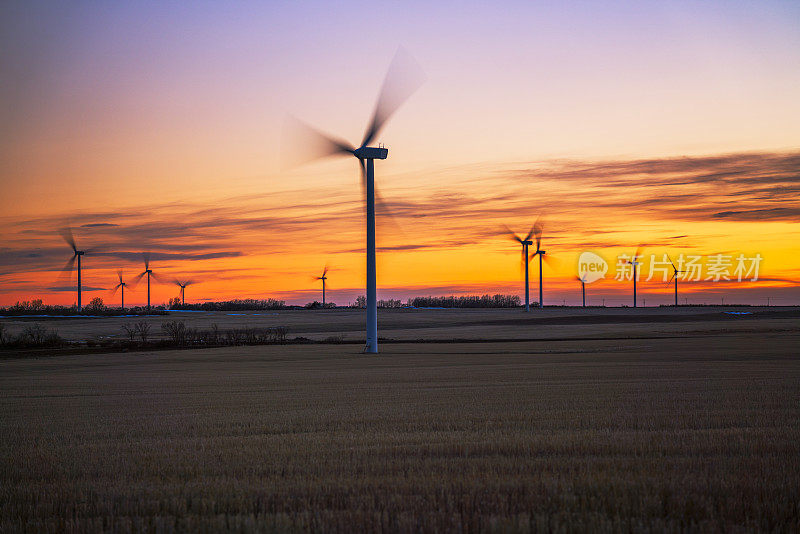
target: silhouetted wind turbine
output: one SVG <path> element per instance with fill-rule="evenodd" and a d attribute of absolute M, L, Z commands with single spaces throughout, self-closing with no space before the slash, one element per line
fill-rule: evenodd
<path fill-rule="evenodd" d="M 195 282 L 191 280 L 188 280 L 184 282 L 180 282 L 179 280 L 175 280 L 174 283 L 180 287 L 180 291 L 179 293 L 181 297 L 182 305 L 185 305 L 185 288 L 190 285 L 194 284 Z"/>
<path fill-rule="evenodd" d="M 67 272 L 71 272 L 77 258 L 77 310 L 81 311 L 81 299 L 82 289 L 81 284 L 82 280 L 81 275 L 81 259 L 89 250 L 78 250 L 71 228 L 68 227 L 61 230 L 60 232 L 64 240 L 69 244 L 73 251 L 73 255 L 63 268 L 62 271 Z"/>
<path fill-rule="evenodd" d="M 581 282 L 582 292 L 582 307 L 586 307 L 585 282 L 586 284 L 586 275 L 585 272 L 582 276 L 577 276 L 577 279 Z"/>
<path fill-rule="evenodd" d="M 121 308 L 124 312 L 125 307 L 124 304 L 124 295 L 125 287 L 128 287 L 128 284 L 123 281 L 122 274 L 122 269 L 117 271 L 119 282 L 113 289 L 112 296 L 114 295 L 118 289 L 121 290 Z"/>
<path fill-rule="evenodd" d="M 636 284 L 638 280 L 639 269 L 636 267 L 642 263 L 637 260 L 640 256 L 641 250 L 641 245 L 636 250 L 636 251 L 632 258 L 626 261 L 626 263 L 632 266 L 633 292 L 633 308 L 637 307 L 637 288 Z"/>
<path fill-rule="evenodd" d="M 525 288 L 525 311 L 529 311 L 529 262 L 528 247 L 534 243 L 530 240 L 534 233 L 535 224 L 524 238 L 521 238 L 506 226 L 506 230 L 510 235 L 512 239 L 522 245 L 522 262 L 524 266 Z"/>
<path fill-rule="evenodd" d="M 324 309 L 326 302 L 326 292 L 325 294 L 327 275 L 328 270 L 328 266 L 326 265 L 321 276 L 314 278 L 317 280 L 322 280 L 322 303 Z"/>
<path fill-rule="evenodd" d="M 667 256 L 670 262 L 673 269 L 673 273 L 671 278 L 667 282 L 668 285 L 674 278 L 674 292 L 675 306 L 678 307 L 678 274 L 686 272 L 685 271 L 679 270 L 677 268 L 674 264 L 669 256 Z"/>
<path fill-rule="evenodd" d="M 150 262 L 151 252 L 142 253 L 145 267 L 145 270 L 138 275 L 134 280 L 134 284 L 138 284 L 142 277 L 146 275 L 147 277 L 147 310 L 150 310 L 150 284 L 151 276 L 154 280 L 159 281 L 159 280 L 150 268 Z"/>
<path fill-rule="evenodd" d="M 530 257 L 539 256 L 539 306 L 543 308 L 543 260 L 547 261 L 550 265 L 550 257 L 545 255 L 547 254 L 545 250 L 541 249 L 541 245 L 543 225 L 540 217 L 536 222 L 533 229 L 536 241 L 536 251 Z"/>
<path fill-rule="evenodd" d="M 367 263 L 366 297 L 367 301 L 366 334 L 366 345 L 363 352 L 378 353 L 377 319 L 375 226 L 375 208 L 374 159 L 387 159 L 388 150 L 381 145 L 374 147 L 368 146 L 377 136 L 383 126 L 395 111 L 416 91 L 423 81 L 423 76 L 419 67 L 407 52 L 400 48 L 392 61 L 381 89 L 371 120 L 359 147 L 353 147 L 347 142 L 332 138 L 305 124 L 298 122 L 306 141 L 303 160 L 308 161 L 327 156 L 347 154 L 357 157 L 361 168 L 362 180 L 366 195 L 367 243 L 366 249 Z"/>

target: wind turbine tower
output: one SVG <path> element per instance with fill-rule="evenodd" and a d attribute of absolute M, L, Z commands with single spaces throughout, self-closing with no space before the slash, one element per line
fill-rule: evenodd
<path fill-rule="evenodd" d="M 151 253 L 146 252 L 142 254 L 144 262 L 145 267 L 144 271 L 139 274 L 135 279 L 135 283 L 139 282 L 143 276 L 147 275 L 147 310 L 150 310 L 150 284 L 151 276 L 154 280 L 158 281 L 158 279 L 150 268 L 149 266 Z"/>
<path fill-rule="evenodd" d="M 327 278 L 328 266 L 325 266 L 324 270 L 321 276 L 316 278 L 316 280 L 322 280 L 322 304 L 324 309 L 326 302 L 326 282 Z"/>
<path fill-rule="evenodd" d="M 534 226 L 523 239 L 510 230 L 510 228 L 506 227 L 506 231 L 510 234 L 511 238 L 522 245 L 522 257 L 525 281 L 525 312 L 529 311 L 529 256 L 528 254 L 529 246 L 534 243 L 530 240 L 534 232 Z"/>
<path fill-rule="evenodd" d="M 81 258 L 89 251 L 79 250 L 77 247 L 74 237 L 70 228 L 66 228 L 61 231 L 61 234 L 65 241 L 69 244 L 73 251 L 73 257 L 69 260 L 62 270 L 70 273 L 77 258 L 77 311 L 81 310 L 82 283 Z"/>
<path fill-rule="evenodd" d="M 332 155 L 350 155 L 356 157 L 359 162 L 365 194 L 366 214 L 366 341 L 364 352 L 378 354 L 376 279 L 375 191 L 374 174 L 374 161 L 387 159 L 389 150 L 383 146 L 369 146 L 376 138 L 381 129 L 394 112 L 412 95 L 424 80 L 421 70 L 414 60 L 401 48 L 394 57 L 382 86 L 372 118 L 359 147 L 355 147 L 346 142 L 328 136 L 306 125 L 302 125 L 306 140 L 304 147 L 306 161 Z"/>
<path fill-rule="evenodd" d="M 124 312 L 125 307 L 124 302 L 124 294 L 125 288 L 129 285 L 123 281 L 122 275 L 122 271 L 118 269 L 118 273 L 117 271 L 119 281 L 117 285 L 113 289 L 112 296 L 115 294 L 118 289 L 121 290 L 121 308 Z"/>
<path fill-rule="evenodd" d="M 673 273 L 671 279 L 667 283 L 671 282 L 674 278 L 674 298 L 675 306 L 678 307 L 678 275 L 686 271 L 680 270 L 679 271 L 668 255 L 670 262 L 673 269 Z"/>

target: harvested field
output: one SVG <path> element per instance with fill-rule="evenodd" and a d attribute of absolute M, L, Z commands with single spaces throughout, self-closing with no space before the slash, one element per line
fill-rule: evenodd
<path fill-rule="evenodd" d="M 278 530 L 359 531 L 601 531 L 758 530 L 797 531 L 800 527 L 800 335 L 796 317 L 766 317 L 708 328 L 704 321 L 592 325 L 611 339 L 460 343 L 384 343 L 379 357 L 359 355 L 357 345 L 294 345 L 14 359 L 0 360 L 0 531 L 161 531 Z"/>

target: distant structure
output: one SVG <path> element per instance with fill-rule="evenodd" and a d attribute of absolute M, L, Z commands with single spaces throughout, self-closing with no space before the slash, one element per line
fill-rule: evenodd
<path fill-rule="evenodd" d="M 314 278 L 322 281 L 322 303 L 324 309 L 326 302 L 326 291 L 325 293 L 328 268 L 328 266 L 326 265 L 321 276 Z"/>
<path fill-rule="evenodd" d="M 82 307 L 81 302 L 82 281 L 81 276 L 81 258 L 89 251 L 79 250 L 77 247 L 71 228 L 68 227 L 61 230 L 61 234 L 65 241 L 69 244 L 73 251 L 73 256 L 68 261 L 62 270 L 65 272 L 71 272 L 77 258 L 77 310 L 80 311 Z"/>
<path fill-rule="evenodd" d="M 150 294 L 151 294 L 150 288 L 150 284 L 151 276 L 154 280 L 159 281 L 159 280 L 150 268 L 150 264 L 151 252 L 143 252 L 142 255 L 145 267 L 144 271 L 139 274 L 134 280 L 134 284 L 138 284 L 138 283 L 146 274 L 147 278 L 147 310 L 150 310 L 151 306 Z"/>
<path fill-rule="evenodd" d="M 124 312 L 125 307 L 124 296 L 125 288 L 129 285 L 123 281 L 122 271 L 121 269 L 117 271 L 118 277 L 118 284 L 114 288 L 112 293 L 112 297 L 116 292 L 117 290 L 121 290 L 121 308 Z"/>
<path fill-rule="evenodd" d="M 401 48 L 394 57 L 382 86 L 372 118 L 359 147 L 354 147 L 344 141 L 332 138 L 307 125 L 302 125 L 307 141 L 304 147 L 307 161 L 328 156 L 345 154 L 355 156 L 359 161 L 364 189 L 366 196 L 367 241 L 366 306 L 366 344 L 363 352 L 378 354 L 376 279 L 375 208 L 374 159 L 382 160 L 387 158 L 388 150 L 381 145 L 374 147 L 368 146 L 375 139 L 383 126 L 395 111 L 416 91 L 423 81 L 422 73 L 415 61 Z"/>
<path fill-rule="evenodd" d="M 578 281 L 582 282 L 581 283 L 582 293 L 582 307 L 586 308 L 586 296 L 585 291 L 586 275 L 585 273 L 580 276 L 577 276 Z"/>
<path fill-rule="evenodd" d="M 181 283 L 179 280 L 175 280 L 174 283 L 179 286 L 180 290 L 179 291 L 179 297 L 180 295 L 182 305 L 185 305 L 185 289 L 186 287 L 195 283 L 193 280 L 187 280 Z"/>
<path fill-rule="evenodd" d="M 522 244 L 522 260 L 524 272 L 525 286 L 524 285 L 525 297 L 525 311 L 528 312 L 530 308 L 529 303 L 529 262 L 528 247 L 534 243 L 530 240 L 534 233 L 535 229 L 535 224 L 525 237 L 521 238 L 507 227 L 506 228 L 507 233 L 510 234 L 512 240 Z"/>
<path fill-rule="evenodd" d="M 638 247 L 635 252 L 631 259 L 628 260 L 624 263 L 631 265 L 632 269 L 633 293 L 633 307 L 636 308 L 637 306 L 637 290 L 638 270 L 637 266 L 641 264 L 638 260 L 641 254 L 641 247 Z"/>
<path fill-rule="evenodd" d="M 541 217 L 535 222 L 534 231 L 536 242 L 536 252 L 531 257 L 539 256 L 539 308 L 543 307 L 543 267 L 542 263 L 547 254 L 545 250 L 541 249 L 541 245 L 543 225 L 542 226 Z"/>
<path fill-rule="evenodd" d="M 669 256 L 667 256 L 673 269 L 672 277 L 668 280 L 667 285 L 674 280 L 674 304 L 677 308 L 678 304 L 678 275 L 686 271 L 678 270 L 677 268 Z"/>

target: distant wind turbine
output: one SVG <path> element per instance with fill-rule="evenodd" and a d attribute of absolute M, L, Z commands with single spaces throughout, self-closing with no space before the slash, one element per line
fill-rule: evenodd
<path fill-rule="evenodd" d="M 314 278 L 322 281 L 322 303 L 324 309 L 326 302 L 326 292 L 325 294 L 328 266 L 326 265 L 321 276 Z"/>
<path fill-rule="evenodd" d="M 179 280 L 175 280 L 174 283 L 180 287 L 180 291 L 179 294 L 181 298 L 182 304 L 183 305 L 185 305 L 185 288 L 190 285 L 194 284 L 195 282 L 191 280 L 188 280 L 184 282 L 180 282 Z"/>
<path fill-rule="evenodd" d="M 67 227 L 61 230 L 60 232 L 64 240 L 69 244 L 73 251 L 73 255 L 63 268 L 62 271 L 67 272 L 71 272 L 77 258 L 77 311 L 81 310 L 82 281 L 81 258 L 90 251 L 88 250 L 78 250 L 71 228 Z"/>
<path fill-rule="evenodd" d="M 125 287 L 128 287 L 128 284 L 123 281 L 122 270 L 117 271 L 119 281 L 117 285 L 113 288 L 112 296 L 114 296 L 117 290 L 121 290 L 121 308 L 124 312 L 125 307 L 124 302 L 124 295 Z"/>
<path fill-rule="evenodd" d="M 531 258 L 539 255 L 539 306 L 543 308 L 543 260 L 552 266 L 551 257 L 547 256 L 547 252 L 541 248 L 543 225 L 540 217 L 536 222 L 534 226 L 534 232 L 536 243 L 536 252 L 532 253 Z"/>
<path fill-rule="evenodd" d="M 633 292 L 633 307 L 636 308 L 637 306 L 637 285 L 639 271 L 637 266 L 641 264 L 638 260 L 641 254 L 641 245 L 636 250 L 636 251 L 632 258 L 626 261 L 626 263 L 632 266 Z"/>
<path fill-rule="evenodd" d="M 535 229 L 535 225 L 533 225 L 527 235 L 523 238 L 520 237 L 509 228 L 505 227 L 508 234 L 510 234 L 512 240 L 516 241 L 522 245 L 522 260 L 524 272 L 525 284 L 525 308 L 526 312 L 529 311 L 529 262 L 528 247 L 534 243 L 530 240 L 534 233 Z"/>
<path fill-rule="evenodd" d="M 407 52 L 400 48 L 393 59 L 382 86 L 372 118 L 359 147 L 355 147 L 344 141 L 332 138 L 307 125 L 297 122 L 302 128 L 305 139 L 303 148 L 305 161 L 333 155 L 352 155 L 358 159 L 361 168 L 362 182 L 366 195 L 366 217 L 367 221 L 366 252 L 367 259 L 366 280 L 367 315 L 366 320 L 366 342 L 364 353 L 378 353 L 376 279 L 375 211 L 374 159 L 382 160 L 387 158 L 388 150 L 381 145 L 374 147 L 368 146 L 377 136 L 383 126 L 395 111 L 418 89 L 424 78 L 420 68 Z"/>
<path fill-rule="evenodd" d="M 670 262 L 673 269 L 673 273 L 671 278 L 667 282 L 668 285 L 674 278 L 674 298 L 675 306 L 678 307 L 678 275 L 687 271 L 678 270 L 677 268 L 669 256 L 667 256 Z"/>
<path fill-rule="evenodd" d="M 586 308 L 586 296 L 585 291 L 586 275 L 585 273 L 580 276 L 577 276 L 578 281 L 582 282 L 581 283 L 582 291 L 582 307 Z"/>
<path fill-rule="evenodd" d="M 150 268 L 150 261 L 151 253 L 149 252 L 142 253 L 145 269 L 134 280 L 134 284 L 138 284 L 138 283 L 146 274 L 147 278 L 147 310 L 150 310 L 150 284 L 151 276 L 154 280 L 159 281 L 159 280 Z"/>

